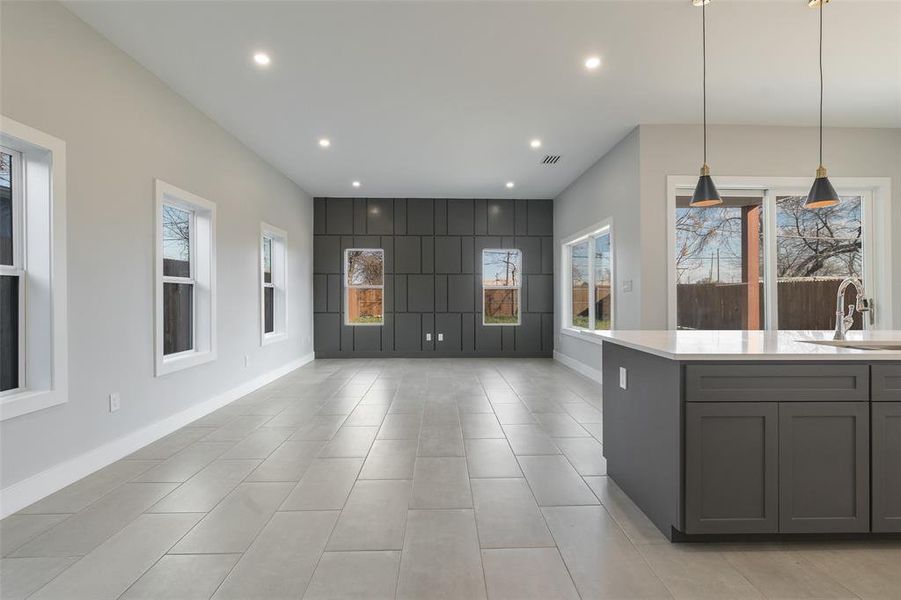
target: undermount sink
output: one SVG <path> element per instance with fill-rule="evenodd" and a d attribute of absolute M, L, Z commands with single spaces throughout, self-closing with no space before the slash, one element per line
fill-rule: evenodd
<path fill-rule="evenodd" d="M 817 341 L 809 340 L 799 340 L 807 343 L 853 349 L 877 351 L 901 351 L 901 341 L 866 341 L 844 340 L 821 340 Z"/>

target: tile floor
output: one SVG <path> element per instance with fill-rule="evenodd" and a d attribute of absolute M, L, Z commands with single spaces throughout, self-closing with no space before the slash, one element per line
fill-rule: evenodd
<path fill-rule="evenodd" d="M 0 599 L 57 599 L 272 600 L 307 598 L 540 599 L 563 598 L 787 598 L 901 598 L 901 542 L 670 545 L 604 472 L 599 386 L 548 359 L 458 360 L 318 360 L 160 440 L 0 522 Z"/>

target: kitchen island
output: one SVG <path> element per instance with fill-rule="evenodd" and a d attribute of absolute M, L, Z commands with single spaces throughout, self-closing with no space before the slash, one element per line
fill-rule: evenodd
<path fill-rule="evenodd" d="M 832 343 L 832 331 L 601 331 L 588 333 L 603 338 L 603 444 L 609 475 L 670 540 L 714 539 L 718 536 L 871 535 L 901 532 L 901 331 L 848 332 L 846 342 Z"/>

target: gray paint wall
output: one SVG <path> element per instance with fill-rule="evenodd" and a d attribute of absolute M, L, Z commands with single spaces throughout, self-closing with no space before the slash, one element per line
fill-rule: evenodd
<path fill-rule="evenodd" d="M 3 2 L 0 8 L 0 56 L 3 82 L 0 98 L 4 115 L 64 140 L 67 144 L 69 401 L 64 404 L 0 423 L 0 484 L 3 488 L 177 413 L 311 353 L 312 200 L 303 191 L 56 2 Z M 153 376 L 153 317 L 154 179 L 158 177 L 217 203 L 218 281 L 218 358 L 213 362 L 157 378 Z M 288 230 L 289 337 L 286 341 L 260 348 L 258 247 L 261 219 Z M 121 409 L 112 415 L 108 410 L 108 394 L 121 392 Z M 250 367 L 244 367 L 244 355 L 250 355 Z"/>
<path fill-rule="evenodd" d="M 560 264 L 559 241 L 589 225 L 607 218 L 613 218 L 616 289 L 614 293 L 615 327 L 619 329 L 665 329 L 667 325 L 667 249 L 666 178 L 670 175 L 695 175 L 701 160 L 701 127 L 696 125 L 642 125 L 631 132 L 616 146 L 558 196 L 554 201 L 556 265 Z M 816 166 L 817 129 L 810 127 L 777 127 L 718 125 L 709 127 L 709 161 L 715 175 L 744 176 L 812 177 Z M 901 129 L 827 128 L 825 132 L 825 161 L 831 175 L 837 177 L 890 177 L 892 185 L 892 252 L 894 272 L 901 272 Z M 601 351 L 598 346 L 559 333 L 561 325 L 557 319 L 555 349 L 562 354 L 596 369 L 600 368 Z M 893 280 L 893 317 L 896 328 L 901 327 L 901 276 Z M 633 293 L 623 293 L 622 283 L 632 279 Z M 558 277 L 554 292 L 559 306 L 561 290 Z"/>
<path fill-rule="evenodd" d="M 553 212 L 551 200 L 527 200 L 344 198 L 319 198 L 315 199 L 314 258 L 314 346 L 317 357 L 382 356 L 549 356 L 553 346 Z M 383 326 L 350 326 L 344 325 L 343 250 L 350 247 L 385 249 L 385 318 Z M 523 286 L 521 294 L 522 314 L 520 326 L 482 326 L 481 250 L 487 248 L 514 248 L 522 250 Z M 444 342 L 437 341 L 438 332 L 444 334 Z M 431 331 L 432 341 L 424 339 Z"/>

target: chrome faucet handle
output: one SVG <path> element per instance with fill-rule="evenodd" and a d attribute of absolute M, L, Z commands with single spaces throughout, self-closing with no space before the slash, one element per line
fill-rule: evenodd
<path fill-rule="evenodd" d="M 856 310 L 856 304 L 848 304 L 847 307 L 847 314 L 843 317 L 842 321 L 843 329 L 843 333 L 847 332 L 853 325 L 854 318 L 854 314 Z"/>

